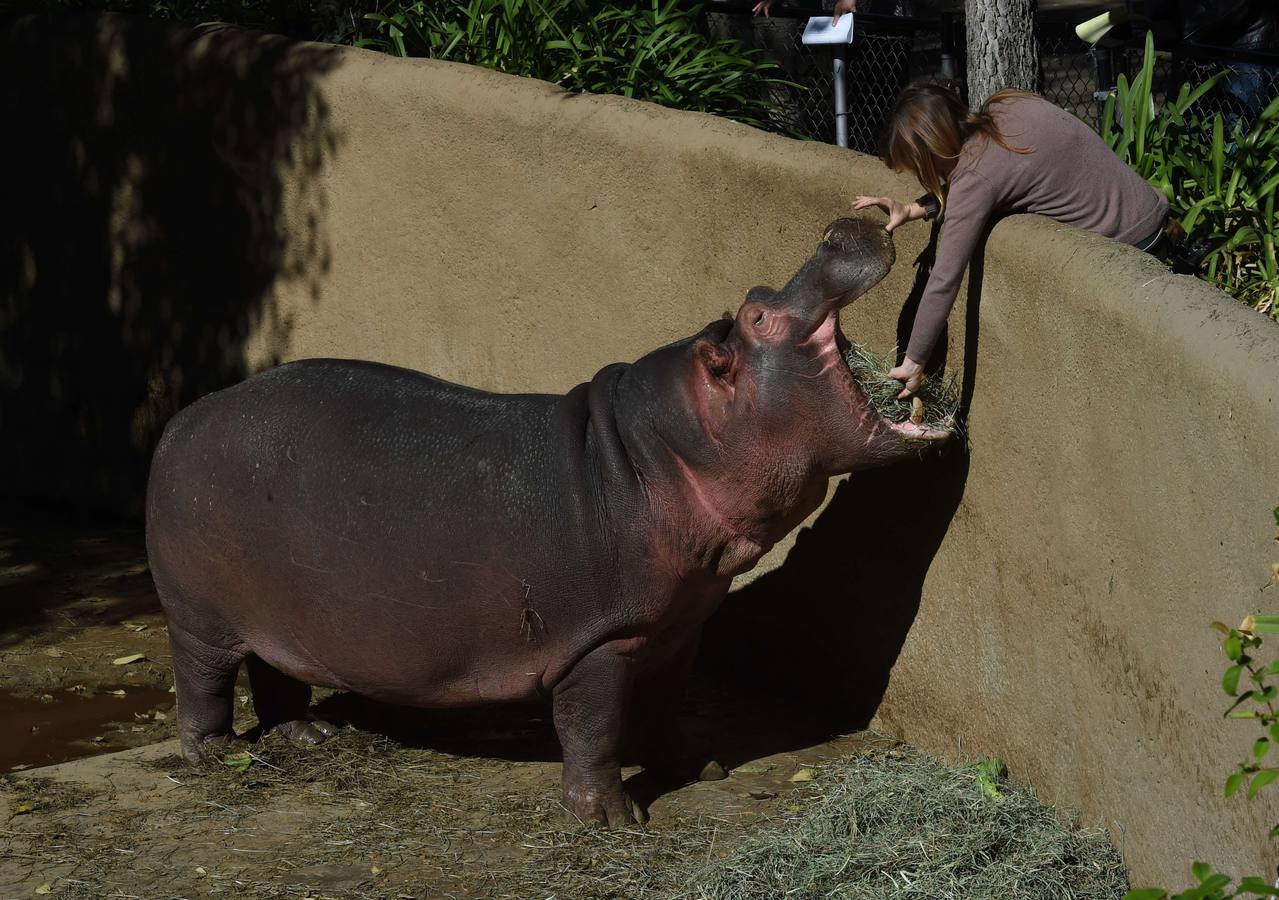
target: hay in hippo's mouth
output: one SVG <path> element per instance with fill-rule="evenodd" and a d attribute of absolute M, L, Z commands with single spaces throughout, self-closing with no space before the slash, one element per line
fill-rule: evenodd
<path fill-rule="evenodd" d="M 894 423 L 901 423 L 911 418 L 914 407 L 912 399 L 896 399 L 902 388 L 902 383 L 888 374 L 894 363 L 896 351 L 883 358 L 877 356 L 867 348 L 850 341 L 843 357 L 854 379 L 865 393 L 873 409 L 880 415 Z M 960 396 L 953 376 L 942 373 L 926 379 L 917 395 L 924 407 L 922 426 L 933 429 L 953 429 L 960 402 Z"/>

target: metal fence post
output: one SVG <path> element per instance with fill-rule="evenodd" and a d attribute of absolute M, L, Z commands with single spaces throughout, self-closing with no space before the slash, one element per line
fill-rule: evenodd
<path fill-rule="evenodd" d="M 955 24 L 952 16 L 946 15 L 941 18 L 940 33 L 940 57 L 939 62 L 940 74 L 946 79 L 953 81 L 959 78 L 959 68 L 957 62 L 957 52 L 954 38 Z"/>
<path fill-rule="evenodd" d="M 1100 133 L 1104 128 L 1103 115 L 1105 101 L 1115 82 L 1112 52 L 1108 47 L 1103 47 L 1099 44 L 1092 48 L 1092 52 L 1096 76 L 1096 89 L 1093 96 L 1097 106 L 1096 129 Z"/>
<path fill-rule="evenodd" d="M 848 44 L 839 44 L 834 47 L 832 68 L 835 129 L 835 144 L 846 149 L 849 145 L 848 106 L 846 90 L 846 77 Z"/>

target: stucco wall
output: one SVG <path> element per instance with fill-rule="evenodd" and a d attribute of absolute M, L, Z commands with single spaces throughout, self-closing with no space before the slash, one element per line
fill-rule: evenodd
<path fill-rule="evenodd" d="M 50 29 L 30 20 L 9 27 L 1 61 L 7 117 L 31 140 L 5 150 L 8 165 L 41 177 L 4 186 L 6 318 L 0 322 L 0 400 L 6 436 L 4 490 L 16 495 L 135 498 L 150 441 L 172 407 L 277 360 L 319 355 L 377 358 L 493 390 L 563 391 L 611 361 L 631 359 L 736 307 L 750 285 L 784 282 L 855 193 L 913 194 L 873 159 L 623 99 L 570 96 L 547 84 L 447 64 L 287 43 L 221 28 L 184 32 L 107 16 Z M 707 655 L 812 701 L 870 716 L 923 748 L 951 755 L 997 754 L 1044 795 L 1109 828 L 1138 881 L 1183 879 L 1192 858 L 1262 873 L 1274 804 L 1219 799 L 1224 775 L 1249 744 L 1248 727 L 1220 720 L 1222 656 L 1206 622 L 1255 612 L 1271 553 L 1266 512 L 1279 498 L 1279 328 L 1197 281 L 1173 276 L 1136 251 L 1032 217 L 1013 217 L 994 228 L 979 285 L 980 315 L 962 302 L 952 317 L 950 365 L 966 374 L 971 452 L 955 446 L 939 457 L 848 480 L 793 544 L 778 548 L 715 620 Z M 845 332 L 880 349 L 891 346 L 928 228 L 901 229 L 896 270 L 845 316 Z"/>

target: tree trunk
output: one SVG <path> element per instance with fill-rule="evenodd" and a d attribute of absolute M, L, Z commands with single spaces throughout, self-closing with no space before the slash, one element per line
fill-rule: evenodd
<path fill-rule="evenodd" d="M 1001 89 L 1012 88 L 1034 91 L 1038 88 L 1039 77 L 1038 44 L 1035 33 L 1037 0 L 965 0 L 967 42 L 967 81 L 969 105 L 976 110 L 992 94 Z"/>

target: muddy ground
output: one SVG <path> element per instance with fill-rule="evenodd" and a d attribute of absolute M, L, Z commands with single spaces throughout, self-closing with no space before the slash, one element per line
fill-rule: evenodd
<path fill-rule="evenodd" d="M 165 625 L 148 577 L 140 532 L 128 526 L 72 526 L 30 519 L 0 528 L 0 711 L 9 734 L 0 798 L 0 896 L 151 897 L 223 895 L 277 897 L 513 897 L 676 896 L 686 885 L 669 883 L 691 861 L 714 858 L 770 814 L 802 804 L 807 771 L 865 746 L 866 736 L 831 737 L 824 726 L 781 705 L 699 682 L 686 708 L 687 722 L 732 771 L 726 780 L 670 788 L 628 768 L 629 787 L 650 807 L 649 827 L 614 833 L 568 821 L 558 802 L 558 750 L 545 709 L 506 709 L 441 715 L 370 709 L 343 695 L 316 696 L 326 716 L 344 726 L 339 736 L 321 748 L 297 749 L 269 737 L 198 769 L 177 758 Z M 254 726 L 247 691 L 241 683 L 236 729 Z"/>

